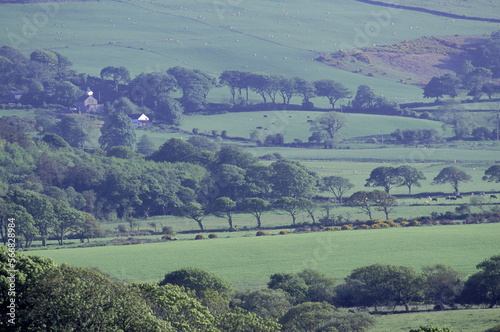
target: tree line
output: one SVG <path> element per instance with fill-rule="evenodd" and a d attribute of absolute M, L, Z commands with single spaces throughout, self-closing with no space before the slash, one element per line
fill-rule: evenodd
<path fill-rule="evenodd" d="M 405 312 L 409 312 L 412 305 L 433 304 L 438 311 L 460 306 L 485 305 L 492 307 L 500 303 L 500 295 L 497 290 L 500 286 L 500 256 L 494 256 L 481 262 L 476 266 L 479 271 L 467 278 L 462 273 L 442 264 L 424 267 L 419 272 L 410 267 L 384 264 L 377 264 L 356 268 L 340 284 L 324 273 L 309 269 L 294 273 L 278 273 L 271 275 L 266 288 L 257 290 L 235 291 L 231 283 L 216 275 L 197 268 L 185 268 L 167 273 L 159 283 L 135 283 L 127 284 L 113 279 L 95 269 L 75 267 L 64 264 L 58 266 L 51 259 L 17 253 L 15 259 L 16 271 L 9 268 L 7 247 L 0 247 L 0 298 L 2 315 L 12 320 L 1 319 L 0 326 L 13 331 L 27 331 L 39 329 L 93 331 L 97 330 L 186 331 L 310 331 L 337 331 L 344 332 L 365 331 L 377 324 L 373 314 L 389 311 L 395 312 L 397 307 L 403 307 Z M 8 306 L 11 298 L 15 298 L 16 309 L 13 313 Z M 410 331 L 453 331 L 423 328 Z M 16 280 L 14 295 L 8 277 Z M 372 314 L 365 312 L 369 306 L 373 309 Z"/>
<path fill-rule="evenodd" d="M 134 224 L 134 219 L 160 215 L 174 215 L 186 217 L 196 222 L 201 230 L 205 228 L 203 221 L 206 216 L 213 215 L 227 219 L 229 228 L 234 227 L 232 219 L 235 213 L 248 213 L 257 220 L 256 227 L 261 228 L 263 215 L 272 211 L 289 215 L 294 226 L 298 214 L 307 213 L 314 224 L 319 207 L 329 211 L 329 203 L 318 200 L 317 196 L 320 191 L 334 197 L 337 202 L 358 208 L 371 219 L 373 210 L 383 211 L 387 220 L 397 201 L 389 192 L 395 186 L 406 186 L 410 195 L 412 188 L 420 186 L 425 177 L 419 170 L 409 164 L 396 167 L 383 166 L 372 169 L 365 187 L 381 187 L 385 190 L 349 192 L 354 187 L 349 180 L 338 176 L 321 177 L 300 163 L 284 159 L 277 160 L 266 166 L 255 156 L 235 146 L 219 146 L 206 137 L 194 136 L 187 141 L 172 138 L 155 150 L 146 144 L 135 151 L 126 146 L 112 146 L 113 133 L 108 133 L 104 124 L 101 139 L 109 143 L 108 150 L 98 150 L 91 153 L 70 146 L 63 138 L 52 132 L 39 132 L 35 140 L 29 136 L 26 122 L 15 118 L 2 117 L 0 121 L 0 213 L 2 224 L 0 229 L 4 242 L 6 238 L 6 222 L 9 216 L 18 217 L 23 246 L 30 246 L 34 238 L 41 238 L 44 244 L 50 234 L 62 243 L 67 235 L 76 235 L 83 241 L 100 233 L 99 221 L 120 219 Z M 459 183 L 470 180 L 470 175 L 455 167 L 446 167 L 434 178 L 433 183 L 451 183 L 455 195 L 459 193 Z M 496 164 L 485 171 L 484 181 L 500 182 L 500 167 Z M 63 136 L 75 124 L 65 118 L 55 125 Z M 478 206 L 484 206 L 484 201 L 477 201 Z M 127 140 L 119 139 L 121 145 Z"/>

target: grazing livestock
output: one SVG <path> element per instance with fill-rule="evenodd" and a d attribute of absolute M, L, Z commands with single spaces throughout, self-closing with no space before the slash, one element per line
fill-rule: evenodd
<path fill-rule="evenodd" d="M 306 121 L 309 123 L 312 123 L 314 121 L 310 119 Z"/>
<path fill-rule="evenodd" d="M 497 196 L 495 195 L 490 195 L 490 199 L 497 199 Z"/>
<path fill-rule="evenodd" d="M 269 116 L 265 115 L 262 117 L 266 118 Z"/>
<path fill-rule="evenodd" d="M 307 119 L 311 119 L 311 116 L 307 116 Z"/>
<path fill-rule="evenodd" d="M 264 128 L 262 126 L 258 126 L 257 128 L 256 126 L 256 129 L 261 130 Z"/>
<path fill-rule="evenodd" d="M 436 198 L 432 198 L 432 201 L 438 201 L 438 199 Z"/>

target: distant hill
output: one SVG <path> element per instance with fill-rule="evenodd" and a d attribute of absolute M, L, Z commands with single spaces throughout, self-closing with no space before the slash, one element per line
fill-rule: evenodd
<path fill-rule="evenodd" d="M 357 50 L 346 51 L 342 50 L 333 54 L 320 56 L 317 60 L 332 66 L 360 74 L 377 77 L 382 77 L 402 83 L 409 84 L 426 84 L 434 76 L 439 76 L 447 73 L 456 72 L 465 61 L 470 59 L 473 52 L 478 46 L 485 43 L 488 37 L 482 36 L 466 37 L 468 36 L 436 37 L 430 37 L 424 36 L 414 40 L 406 40 L 400 43 L 385 45 L 378 45 L 374 47 L 367 47 Z"/>

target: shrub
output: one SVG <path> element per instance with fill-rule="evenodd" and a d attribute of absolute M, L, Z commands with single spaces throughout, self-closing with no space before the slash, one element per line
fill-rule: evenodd
<path fill-rule="evenodd" d="M 167 234 L 173 235 L 174 232 L 173 231 L 171 227 L 169 226 L 163 226 L 162 229 L 162 233 Z"/>
<path fill-rule="evenodd" d="M 364 224 L 360 225 L 356 228 L 363 229 L 370 229 L 370 226 L 366 225 L 367 224 Z"/>
<path fill-rule="evenodd" d="M 337 231 L 339 231 L 343 228 L 336 226 L 332 228 L 334 229 L 332 230 Z"/>
<path fill-rule="evenodd" d="M 200 234 L 198 234 L 197 236 L 196 234 L 195 240 L 200 240 L 204 239 L 204 236 Z"/>
<path fill-rule="evenodd" d="M 117 226 L 117 231 L 120 233 L 126 233 L 127 231 L 126 226 L 121 224 Z"/>
<path fill-rule="evenodd" d="M 285 235 L 290 233 L 289 232 L 288 230 L 283 230 L 282 231 L 281 230 L 279 234 L 281 235 Z"/>
<path fill-rule="evenodd" d="M 349 225 L 343 225 L 341 228 L 341 230 L 352 230 L 352 227 Z"/>
<path fill-rule="evenodd" d="M 239 231 L 239 229 L 235 227 L 232 227 L 228 230 L 231 232 L 235 232 Z"/>
<path fill-rule="evenodd" d="M 420 222 L 416 220 L 412 220 L 409 224 L 409 226 L 420 226 Z"/>
<path fill-rule="evenodd" d="M 370 227 L 373 229 L 380 229 L 381 225 L 382 224 L 375 223 L 377 224 L 374 224 Z"/>
<path fill-rule="evenodd" d="M 162 236 L 162 240 L 172 240 L 172 236 L 170 234 L 166 234 Z"/>
<path fill-rule="evenodd" d="M 256 234 L 256 236 L 263 236 L 268 235 L 268 232 L 260 231 L 259 230 Z"/>
<path fill-rule="evenodd" d="M 441 225 L 456 225 L 457 223 L 451 220 L 447 219 L 442 219 L 440 222 Z"/>
<path fill-rule="evenodd" d="M 213 239 L 218 238 L 217 234 L 213 233 L 212 233 L 207 236 L 211 239 Z"/>
<path fill-rule="evenodd" d="M 381 223 L 380 226 L 382 228 L 388 228 L 391 226 L 389 224 L 385 223 Z"/>
<path fill-rule="evenodd" d="M 391 227 L 395 227 L 397 226 L 395 222 L 392 220 L 385 220 L 387 221 L 383 222 Z"/>
<path fill-rule="evenodd" d="M 402 227 L 404 227 L 408 226 L 408 222 L 404 221 L 400 221 L 402 222 L 400 223 Z"/>

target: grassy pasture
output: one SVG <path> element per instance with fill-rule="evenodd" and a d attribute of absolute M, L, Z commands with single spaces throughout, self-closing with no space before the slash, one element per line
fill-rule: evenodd
<path fill-rule="evenodd" d="M 114 277 L 130 281 L 159 281 L 165 273 L 187 266 L 198 267 L 217 274 L 231 281 L 237 289 L 264 287 L 270 275 L 279 272 L 296 272 L 308 267 L 328 274 L 340 281 L 355 268 L 376 263 L 382 263 L 411 266 L 418 269 L 424 266 L 440 263 L 444 263 L 468 274 L 475 273 L 475 265 L 481 261 L 499 253 L 498 239 L 500 232 L 500 224 L 480 224 L 482 225 L 440 226 L 409 228 L 394 228 L 386 229 L 312 233 L 240 238 L 222 238 L 210 240 L 154 243 L 137 246 L 111 246 L 76 249 L 40 250 L 29 253 L 53 258 L 57 263 L 66 263 L 79 266 L 90 266 L 97 267 Z"/>
<path fill-rule="evenodd" d="M 308 119 L 314 119 L 324 112 L 294 111 L 287 110 L 283 111 L 269 111 L 228 113 L 208 116 L 198 115 L 186 116 L 182 123 L 181 128 L 190 132 L 193 128 L 199 128 L 201 132 L 208 132 L 216 129 L 219 133 L 223 130 L 227 130 L 228 136 L 236 136 L 250 138 L 250 133 L 255 131 L 257 127 L 268 128 L 263 134 L 283 134 L 286 143 L 292 142 L 297 139 L 307 142 L 310 135 Z M 382 135 L 388 135 L 398 129 L 434 129 L 441 133 L 441 123 L 436 121 L 390 116 L 363 114 L 346 114 L 347 120 L 345 127 L 341 129 L 338 140 L 347 139 L 363 136 L 377 136 L 380 140 Z"/>
<path fill-rule="evenodd" d="M 0 44 L 17 46 L 27 54 L 37 48 L 49 48 L 69 56 L 79 71 L 97 76 L 103 67 L 110 65 L 128 67 L 133 75 L 154 70 L 165 70 L 176 65 L 200 69 L 217 76 L 224 70 L 242 70 L 300 76 L 310 80 L 325 78 L 333 78 L 344 83 L 353 90 L 359 85 L 366 84 L 376 87 L 377 92 L 391 98 L 420 99 L 422 94 L 420 87 L 391 82 L 387 80 L 359 75 L 324 65 L 312 60 L 320 54 L 337 50 L 361 46 L 358 35 L 376 21 L 374 15 L 385 9 L 349 0 L 341 0 L 334 3 L 327 1 L 315 1 L 307 6 L 300 1 L 279 2 L 263 0 L 231 5 L 207 0 L 191 4 L 184 1 L 157 1 L 132 0 L 124 2 L 107 1 L 78 3 L 58 3 L 57 12 L 45 21 L 34 21 L 42 10 L 39 4 L 22 5 L 2 4 Z M 399 11 L 391 14 L 388 22 L 374 32 L 367 29 L 362 44 L 389 44 L 428 35 L 435 35 L 437 30 L 441 35 L 489 33 L 497 28 L 495 24 L 460 20 L 453 22 L 448 19 L 415 12 Z M 38 29 L 30 34 L 23 35 L 24 19 L 37 24 Z M 229 94 L 225 89 L 218 89 L 211 94 L 212 98 L 228 98 Z"/>
<path fill-rule="evenodd" d="M 455 331 L 466 332 L 472 332 L 483 331 L 500 323 L 500 309 L 488 309 L 480 310 L 475 309 L 471 310 L 462 310 L 438 312 L 426 312 L 390 315 L 382 315 L 376 316 L 377 323 L 369 332 L 384 332 L 388 331 L 395 332 L 405 332 L 423 325 L 447 326 L 451 328 Z"/>

